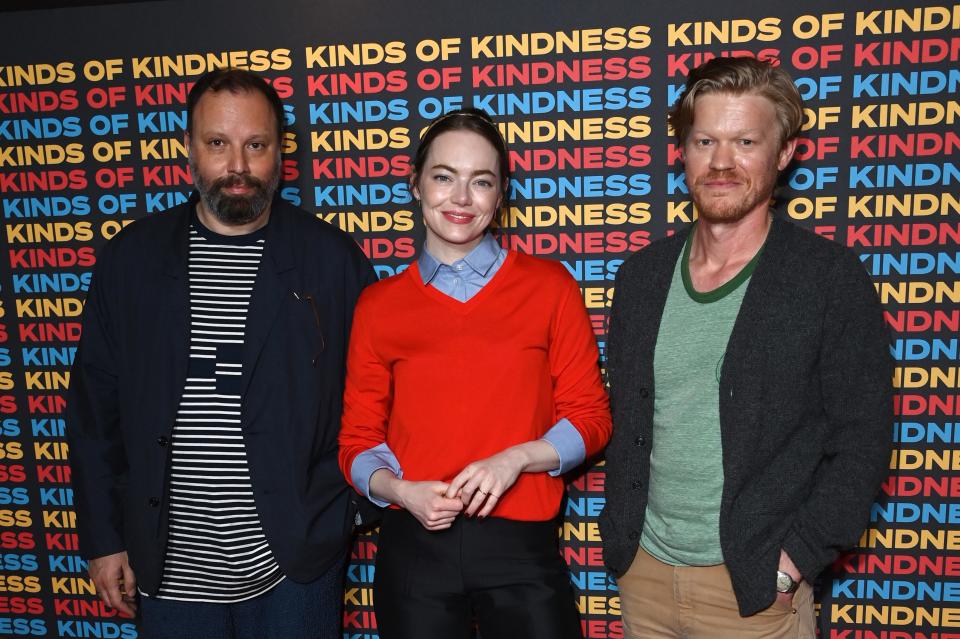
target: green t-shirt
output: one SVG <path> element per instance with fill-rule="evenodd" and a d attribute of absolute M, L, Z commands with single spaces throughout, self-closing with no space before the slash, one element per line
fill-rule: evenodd
<path fill-rule="evenodd" d="M 732 279 L 717 289 L 704 293 L 694 290 L 689 272 L 689 253 L 693 235 L 692 231 L 674 272 L 656 343 L 654 367 L 655 392 L 649 493 L 641 544 L 649 554 L 671 565 L 712 565 L 724 563 L 719 538 L 719 515 L 724 478 L 719 413 L 719 383 L 725 350 L 759 253 Z"/>

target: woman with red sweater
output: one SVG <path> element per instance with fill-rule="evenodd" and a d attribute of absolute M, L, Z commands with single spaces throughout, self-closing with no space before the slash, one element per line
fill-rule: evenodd
<path fill-rule="evenodd" d="M 366 288 L 356 308 L 350 343 L 340 445 L 340 466 L 351 484 L 375 503 L 388 506 L 381 528 L 374 592 L 379 634 L 384 639 L 468 639 L 475 621 L 485 639 L 516 637 L 562 639 L 582 636 L 567 572 L 557 550 L 557 517 L 565 488 L 560 475 L 602 449 L 610 435 L 611 419 L 598 368 L 598 350 L 577 284 L 561 264 L 502 249 L 488 230 L 506 195 L 509 180 L 507 148 L 497 126 L 480 110 L 460 110 L 441 116 L 426 130 L 415 158 L 409 186 L 421 207 L 426 230 L 424 251 L 406 271 Z"/>

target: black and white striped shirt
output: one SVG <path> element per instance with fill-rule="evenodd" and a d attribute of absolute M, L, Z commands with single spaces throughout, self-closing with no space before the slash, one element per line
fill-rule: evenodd
<path fill-rule="evenodd" d="M 284 579 L 267 543 L 255 504 L 242 432 L 240 428 L 242 355 L 249 301 L 264 248 L 265 228 L 249 235 L 230 237 L 213 234 L 195 219 L 190 231 L 189 264 L 191 322 L 189 370 L 177 414 L 171 447 L 170 504 L 168 541 L 162 582 L 158 598 L 223 603 L 241 601 L 262 594 Z"/>

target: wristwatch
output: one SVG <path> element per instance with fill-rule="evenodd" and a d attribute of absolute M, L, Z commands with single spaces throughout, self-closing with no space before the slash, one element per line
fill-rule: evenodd
<path fill-rule="evenodd" d="M 790 594 L 796 592 L 800 584 L 800 582 L 793 579 L 790 574 L 780 570 L 777 571 L 776 590 L 779 593 L 785 593 Z"/>

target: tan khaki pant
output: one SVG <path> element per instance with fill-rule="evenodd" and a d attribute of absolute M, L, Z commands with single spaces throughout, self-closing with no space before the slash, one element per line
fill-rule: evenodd
<path fill-rule="evenodd" d="M 703 567 L 673 567 L 652 557 L 641 548 L 627 573 L 618 580 L 625 637 L 629 639 L 815 639 L 815 618 L 812 587 L 803 581 L 794 596 L 791 608 L 786 608 L 775 602 L 771 607 L 749 617 L 740 617 L 727 568 L 723 565 Z"/>

